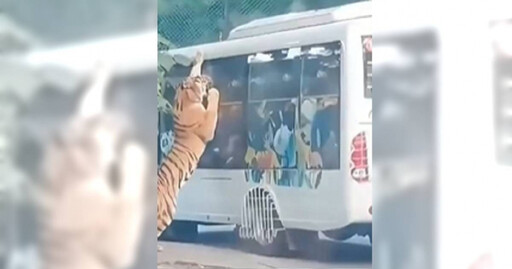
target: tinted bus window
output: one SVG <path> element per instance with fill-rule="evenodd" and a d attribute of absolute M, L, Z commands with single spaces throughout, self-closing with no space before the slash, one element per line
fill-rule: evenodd
<path fill-rule="evenodd" d="M 297 105 L 297 97 L 289 100 L 269 101 L 253 102 L 249 104 L 248 111 L 248 141 L 247 158 L 246 160 L 249 167 L 261 169 L 295 168 L 297 163 L 297 155 L 295 141 L 295 128 Z"/>
<path fill-rule="evenodd" d="M 264 169 L 297 168 L 297 154 L 295 134 L 295 127 L 297 120 L 298 101 L 300 92 L 302 61 L 299 48 L 290 48 L 254 54 L 247 57 L 250 67 L 249 86 L 248 123 L 246 162 L 249 168 Z"/>
<path fill-rule="evenodd" d="M 247 87 L 248 71 L 247 56 L 235 56 L 237 57 L 222 58 L 209 61 L 206 61 L 203 67 L 203 73 L 210 76 L 213 80 L 215 86 L 219 91 L 221 95 L 221 103 L 232 102 L 240 102 L 245 100 L 247 95 Z"/>
<path fill-rule="evenodd" d="M 281 50 L 265 53 L 259 53 L 249 58 L 250 70 L 250 93 L 249 97 L 251 101 L 257 101 L 273 99 L 292 98 L 299 96 L 301 69 L 301 62 L 300 55 L 293 55 L 293 50 Z"/>
<path fill-rule="evenodd" d="M 242 103 L 236 104 L 221 104 L 218 116 L 218 123 L 214 139 L 208 144 L 204 153 L 200 160 L 199 168 L 218 169 L 242 169 L 246 167 L 244 160 L 245 150 L 247 148 L 246 133 L 246 128 L 244 111 L 244 107 Z"/>
<path fill-rule="evenodd" d="M 247 99 L 249 68 L 247 62 L 247 55 L 216 59 L 204 62 L 203 73 L 212 77 L 214 86 L 220 91 L 220 104 L 217 127 L 214 139 L 208 144 L 199 164 L 199 168 L 218 169 L 242 169 L 246 167 L 244 159 L 245 150 L 247 147 L 247 129 L 245 113 L 245 106 Z"/>
<path fill-rule="evenodd" d="M 302 92 L 303 96 L 311 96 L 331 94 L 339 95 L 340 87 L 340 44 L 337 42 L 332 44 L 319 45 L 303 47 L 302 52 L 304 56 L 303 79 Z"/>
<path fill-rule="evenodd" d="M 340 94 L 341 89 L 340 85 L 341 63 L 342 56 L 340 42 L 333 42 L 333 43 L 313 45 L 302 48 L 303 60 L 303 78 L 301 102 L 297 142 L 300 155 L 301 156 L 299 166 L 308 169 L 340 169 Z"/>

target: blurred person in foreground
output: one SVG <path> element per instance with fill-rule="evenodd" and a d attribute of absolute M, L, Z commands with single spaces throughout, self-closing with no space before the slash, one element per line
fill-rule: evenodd
<path fill-rule="evenodd" d="M 50 142 L 45 150 L 42 170 L 43 182 L 41 200 L 42 213 L 41 258 L 42 269 L 64 269 L 82 268 L 86 269 L 105 268 L 130 268 L 135 261 L 137 248 L 139 244 L 143 218 L 143 181 L 147 166 L 147 157 L 143 148 L 132 140 L 129 123 L 121 115 L 109 113 L 105 108 L 105 100 L 111 76 L 111 69 L 106 66 L 99 66 L 91 84 L 84 93 L 76 113 L 65 126 Z"/>
<path fill-rule="evenodd" d="M 36 253 L 37 227 L 37 222 L 35 218 L 34 198 L 33 185 L 26 174 L 16 164 L 14 156 L 16 151 L 18 126 L 16 121 L 22 109 L 23 103 L 20 97 L 11 89 L 7 89 L 3 88 L 0 92 L 0 173 L 2 176 L 0 179 L 0 268 L 33 268 L 37 266 Z"/>

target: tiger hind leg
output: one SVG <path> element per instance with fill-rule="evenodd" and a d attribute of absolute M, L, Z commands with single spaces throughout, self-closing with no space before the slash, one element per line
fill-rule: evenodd
<path fill-rule="evenodd" d="M 171 224 L 175 214 L 177 205 L 177 197 L 179 189 L 179 181 L 177 180 L 179 177 L 178 169 L 172 165 L 164 164 L 158 172 L 157 199 L 157 238 L 159 238 L 165 229 Z"/>
<path fill-rule="evenodd" d="M 160 237 L 165 229 L 170 226 L 174 218 L 175 213 L 177 208 L 177 200 L 178 192 L 185 180 L 183 180 L 181 184 L 178 180 L 172 180 L 178 178 L 179 174 L 173 175 L 172 172 L 162 167 L 159 172 L 159 176 L 157 190 L 157 239 Z M 163 252 L 164 249 L 162 245 L 157 244 L 157 252 Z M 166 176 L 166 172 L 170 174 L 173 177 L 169 180 L 165 180 L 162 176 Z M 177 168 L 172 170 L 177 171 Z"/>
<path fill-rule="evenodd" d="M 167 192 L 170 190 L 159 190 L 158 194 L 157 209 L 158 210 L 157 215 L 157 238 L 159 238 L 166 228 L 171 225 L 174 215 L 176 211 L 176 202 L 177 196 L 176 198 L 177 191 L 171 194 Z M 178 185 L 173 187 L 168 189 L 178 189 Z M 163 189 L 162 187 L 158 189 Z"/>

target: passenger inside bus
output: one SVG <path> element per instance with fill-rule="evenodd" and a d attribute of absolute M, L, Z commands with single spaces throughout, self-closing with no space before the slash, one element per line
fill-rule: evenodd
<path fill-rule="evenodd" d="M 318 99 L 318 109 L 313 118 L 311 129 L 311 153 L 312 151 L 310 162 L 311 168 L 323 168 L 330 169 L 338 167 L 337 166 L 339 148 L 337 142 L 340 138 L 335 135 L 340 132 L 336 129 L 338 128 L 336 113 L 340 114 L 337 105 L 339 101 L 335 98 Z"/>

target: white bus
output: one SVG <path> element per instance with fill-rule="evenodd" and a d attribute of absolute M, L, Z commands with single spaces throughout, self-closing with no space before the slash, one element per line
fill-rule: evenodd
<path fill-rule="evenodd" d="M 372 99 L 371 2 L 363 2 L 335 8 L 283 15 L 253 21 L 232 30 L 227 41 L 165 51 L 166 56 L 176 59 L 190 58 L 199 50 L 205 54 L 203 73 L 210 75 L 222 95 L 218 126 L 214 139 L 208 146 L 193 177 L 180 193 L 176 220 L 172 226 L 182 234 L 189 232 L 197 233 L 197 224 L 235 224 L 240 237 L 248 241 L 256 242 L 265 249 L 270 249 L 281 243 L 284 234 L 293 242 L 294 234 L 309 235 L 308 238 L 317 237 L 319 230 L 331 238 L 345 239 L 357 234 L 371 236 L 371 222 L 372 188 L 371 183 Z M 164 95 L 169 101 L 173 100 L 174 86 L 188 75 L 190 66 L 175 65 L 167 72 Z M 172 117 L 160 114 L 160 150 L 163 155 L 170 149 L 172 142 Z"/>

